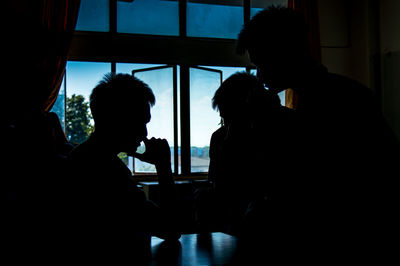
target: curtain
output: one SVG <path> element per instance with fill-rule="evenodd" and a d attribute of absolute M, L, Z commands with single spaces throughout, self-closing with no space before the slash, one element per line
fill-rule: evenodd
<path fill-rule="evenodd" d="M 7 112 L 8 121 L 15 121 L 27 116 L 44 112 L 51 109 L 57 97 L 65 66 L 67 57 L 79 11 L 80 0 L 7 0 L 4 5 L 3 19 L 2 46 L 3 55 L 2 62 L 5 67 L 4 76 L 7 80 L 2 93 L 3 103 L 0 107 L 3 113 Z"/>
<path fill-rule="evenodd" d="M 307 25 L 309 42 L 312 55 L 319 64 L 321 61 L 320 33 L 319 30 L 318 7 L 318 0 L 288 0 L 288 7 L 293 9 L 303 14 Z M 298 100 L 298 96 L 292 89 L 288 89 L 285 96 L 286 100 L 286 106 L 290 108 L 295 109 L 297 105 Z"/>
<path fill-rule="evenodd" d="M 43 55 L 44 60 L 41 65 L 43 74 L 45 78 L 44 94 L 48 96 L 47 97 L 43 104 L 42 110 L 47 111 L 51 109 L 57 98 L 65 70 L 68 53 L 77 19 L 80 5 L 80 0 L 42 0 L 41 3 L 41 15 L 42 37 L 45 42 L 44 45 L 46 48 Z"/>

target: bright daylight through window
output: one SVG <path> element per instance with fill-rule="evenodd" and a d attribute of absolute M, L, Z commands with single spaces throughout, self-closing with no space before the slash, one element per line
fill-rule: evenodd
<path fill-rule="evenodd" d="M 245 9 L 243 0 L 187 0 L 184 6 L 182 0 L 82 0 L 76 27 L 76 34 L 90 40 L 103 36 L 110 38 L 117 36 L 120 40 L 135 43 L 136 38 L 154 43 L 162 39 L 168 56 L 161 54 L 142 55 L 140 51 L 131 50 L 115 59 L 112 54 L 118 54 L 118 47 L 111 47 L 90 55 L 77 49 L 73 58 L 67 62 L 65 75 L 58 98 L 52 110 L 58 114 L 69 141 L 75 144 L 84 142 L 95 128 L 89 106 L 89 94 L 106 73 L 112 72 L 132 74 L 149 85 L 156 97 L 156 104 L 151 110 L 151 120 L 148 124 L 148 137 L 166 138 L 171 148 L 172 170 L 176 174 L 204 173 L 208 171 L 209 161 L 209 147 L 211 134 L 220 127 L 219 113 L 211 107 L 211 100 L 222 81 L 237 71 L 248 71 L 256 73 L 248 63 L 241 64 L 230 57 L 216 59 L 215 46 L 228 43 L 232 48 L 245 19 L 251 17 L 263 8 L 273 4 L 287 5 L 285 0 L 251 0 L 249 9 Z M 155 173 L 155 167 L 122 153 L 118 155 L 136 175 Z M 188 56 L 182 57 L 181 50 L 174 48 L 182 40 L 189 40 L 196 45 L 184 46 L 185 52 Z M 204 58 L 194 59 L 199 52 L 196 43 L 207 46 L 202 50 L 208 51 Z M 182 103 L 190 114 L 186 116 L 181 114 Z M 143 152 L 145 148 L 142 143 L 137 152 Z M 181 97 L 183 91 L 188 98 Z M 181 84 L 182 80 L 186 80 L 186 85 Z M 284 105 L 284 95 L 280 95 Z M 208 65 L 201 62 L 214 62 Z M 179 9 L 186 6 L 186 10 Z M 115 35 L 108 35 L 111 31 Z M 97 45 L 91 47 L 95 50 Z"/>

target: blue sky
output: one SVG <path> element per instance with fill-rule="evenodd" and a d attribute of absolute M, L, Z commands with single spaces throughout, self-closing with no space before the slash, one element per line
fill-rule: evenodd
<path fill-rule="evenodd" d="M 191 145 L 201 147 L 208 146 L 212 132 L 216 130 L 220 121 L 219 113 L 211 108 L 211 100 L 215 91 L 219 85 L 219 74 L 212 72 L 196 69 L 191 69 L 192 82 L 191 97 Z M 136 76 L 148 84 L 152 89 L 156 97 L 156 104 L 152 109 L 152 118 L 148 126 L 149 137 L 159 137 L 166 138 L 171 145 L 173 142 L 173 133 L 172 129 L 173 123 L 172 103 L 173 99 L 172 82 L 172 68 L 167 69 L 137 73 Z M 92 90 L 103 77 L 107 73 L 111 71 L 111 63 L 89 62 L 79 62 L 69 61 L 67 64 L 66 84 L 67 96 L 74 94 L 79 94 L 84 96 L 87 101 Z M 127 73 L 131 74 L 131 70 L 151 67 L 160 65 L 148 64 L 131 64 L 117 63 L 116 68 L 116 73 Z M 244 71 L 246 68 L 226 67 L 207 67 L 209 68 L 218 69 L 223 71 L 223 79 L 225 79 L 237 71 Z"/>
<path fill-rule="evenodd" d="M 130 3 L 117 1 L 117 32 L 146 34 L 169 35 L 179 35 L 179 22 L 178 1 L 142 0 L 136 0 Z M 236 6 L 202 4 L 187 2 L 187 35 L 197 37 L 236 38 L 243 23 L 243 8 Z M 192 77 L 193 81 L 191 95 L 191 145 L 200 147 L 208 146 L 212 132 L 217 129 L 220 120 L 218 112 L 212 109 L 211 102 L 213 95 L 219 84 L 219 76 L 212 72 L 193 70 Z M 141 73 L 136 75 L 151 86 L 156 96 L 156 104 L 152 110 L 152 120 L 148 125 L 149 136 L 166 138 L 170 144 L 173 143 L 172 121 L 172 76 L 166 70 L 152 73 Z M 66 80 L 67 96 L 74 94 L 82 94 L 88 101 L 91 91 L 103 77 L 107 73 L 111 70 L 111 63 L 76 62 L 71 61 L 67 62 Z M 76 30 L 109 32 L 109 5 L 108 0 L 82 0 L 77 23 Z M 156 66 L 147 64 L 130 64 L 116 63 L 116 73 L 130 73 L 134 69 Z M 223 71 L 223 80 L 235 72 L 245 70 L 244 68 L 224 67 L 209 67 L 218 69 Z M 272 4 L 286 4 L 287 0 L 271 0 L 264 3 L 266 6 Z M 252 16 L 262 8 L 251 8 Z"/>

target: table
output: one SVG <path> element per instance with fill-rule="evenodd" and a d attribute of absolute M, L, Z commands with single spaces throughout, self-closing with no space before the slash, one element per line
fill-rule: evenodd
<path fill-rule="evenodd" d="M 183 234 L 179 240 L 179 241 L 171 243 L 156 237 L 152 237 L 151 242 L 152 258 L 151 265 L 188 265 L 192 266 L 201 265 L 234 265 L 235 255 L 237 244 L 237 239 L 230 235 L 218 232 L 212 232 L 214 233 L 194 234 Z"/>

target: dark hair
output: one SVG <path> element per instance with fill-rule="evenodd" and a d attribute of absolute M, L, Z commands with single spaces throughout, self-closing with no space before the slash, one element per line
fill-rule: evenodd
<path fill-rule="evenodd" d="M 226 79 L 217 90 L 212 100 L 212 105 L 213 109 L 218 110 L 220 109 L 220 106 L 224 106 L 228 105 L 232 106 L 241 107 L 247 106 L 255 103 L 255 99 L 261 95 L 266 92 L 266 90 L 263 85 L 261 81 L 255 76 L 246 72 L 236 72 Z"/>
<path fill-rule="evenodd" d="M 139 105 L 147 102 L 152 107 L 155 103 L 155 97 L 151 89 L 147 84 L 133 76 L 128 74 L 123 74 L 107 73 L 104 77 L 92 91 L 90 98 L 90 107 L 94 120 L 95 120 L 107 113 L 118 109 L 125 105 Z"/>
<path fill-rule="evenodd" d="M 245 23 L 241 31 L 238 36 L 237 45 L 237 52 L 241 54 L 245 53 L 245 51 L 254 46 L 261 45 L 272 42 L 277 44 L 278 48 L 282 45 L 308 45 L 306 31 L 306 26 L 304 18 L 302 14 L 287 7 L 273 5 L 260 11 L 249 21 Z"/>

